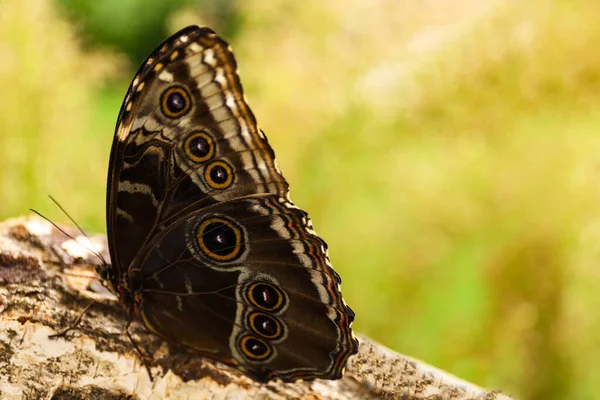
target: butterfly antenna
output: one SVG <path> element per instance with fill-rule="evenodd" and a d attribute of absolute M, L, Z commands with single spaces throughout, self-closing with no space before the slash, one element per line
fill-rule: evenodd
<path fill-rule="evenodd" d="M 29 209 L 52 225 L 59 231 L 72 240 L 73 240 L 100 259 L 103 264 L 106 265 L 106 261 L 94 245 L 88 236 L 74 220 L 56 200 L 52 196 L 48 196 L 69 219 L 77 228 L 82 235 L 87 238 L 92 247 L 92 248 L 78 241 L 55 223 L 45 216 L 39 212 L 33 209 Z"/>
<path fill-rule="evenodd" d="M 80 243 L 82 246 L 95 255 L 102 261 L 103 265 L 107 265 L 107 262 L 86 233 L 80 226 L 60 204 L 57 200 L 50 195 L 48 196 L 64 214 L 76 227 L 81 234 L 86 238 L 91 245 L 92 249 Z"/>

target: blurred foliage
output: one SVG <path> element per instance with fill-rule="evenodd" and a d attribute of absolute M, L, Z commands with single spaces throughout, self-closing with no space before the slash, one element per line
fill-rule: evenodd
<path fill-rule="evenodd" d="M 78 25 L 82 36 L 98 44 L 109 46 L 131 55 L 133 60 L 138 64 L 142 62 L 153 48 L 169 34 L 163 21 L 176 10 L 190 1 L 186 0 L 175 0 L 160 2 L 153 2 L 151 7 L 146 0 L 112 0 L 98 1 L 76 0 L 60 0 L 64 9 Z"/>
<path fill-rule="evenodd" d="M 5 217 L 27 213 L 29 207 L 36 207 L 48 201 L 46 194 L 54 194 L 61 200 L 71 195 L 67 204 L 76 209 L 87 209 L 87 213 L 78 214 L 85 221 L 102 221 L 101 210 L 95 206 L 102 202 L 106 176 L 106 167 L 110 141 L 107 137 L 115 123 L 108 120 L 96 124 L 97 106 L 101 104 L 95 98 L 95 92 L 106 78 L 114 74 L 120 63 L 118 58 L 109 54 L 82 53 L 71 25 L 58 17 L 52 3 L 47 0 L 2 3 L 0 7 L 0 52 L 2 60 L 0 64 L 0 106 L 2 110 L 0 117 L 0 183 L 1 191 L 0 216 Z M 47 208 L 39 207 L 42 211 L 47 212 Z"/>
<path fill-rule="evenodd" d="M 599 3 L 590 0 L 517 2 L 458 0 L 443 2 L 350 1 L 304 2 L 254 0 L 202 3 L 177 2 L 153 8 L 139 2 L 100 2 L 94 5 L 73 0 L 61 0 L 71 18 L 69 23 L 51 0 L 30 0 L 0 5 L 0 81 L 1 217 L 23 214 L 32 206 L 55 218 L 62 218 L 45 197 L 50 192 L 83 224 L 93 230 L 103 230 L 106 170 L 116 115 L 136 65 L 126 69 L 122 54 L 85 50 L 74 26 L 81 23 L 98 44 L 106 38 L 137 61 L 164 38 L 165 25 L 172 32 L 189 23 L 215 23 L 235 48 L 248 98 L 278 156 L 279 164 L 291 183 L 293 199 L 311 214 L 315 227 L 329 244 L 333 263 L 344 280 L 344 295 L 357 314 L 356 329 L 396 350 L 421 359 L 484 386 L 499 388 L 522 399 L 599 399 L 596 382 L 600 381 L 600 139 L 600 52 Z"/>
<path fill-rule="evenodd" d="M 136 65 L 141 63 L 155 47 L 169 35 L 169 31 L 165 22 L 177 11 L 183 7 L 195 4 L 197 8 L 202 10 L 205 18 L 205 24 L 212 26 L 224 34 L 233 35 L 239 22 L 238 13 L 235 12 L 233 0 L 174 0 L 150 3 L 146 0 L 109 0 L 99 1 L 77 0 L 59 0 L 61 8 L 78 28 L 78 33 L 91 44 L 109 47 L 125 53 L 130 57 Z"/>

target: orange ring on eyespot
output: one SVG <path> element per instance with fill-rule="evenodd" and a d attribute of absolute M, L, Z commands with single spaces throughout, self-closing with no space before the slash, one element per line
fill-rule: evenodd
<path fill-rule="evenodd" d="M 207 133 L 203 131 L 197 131 L 199 132 L 194 132 L 187 137 L 184 142 L 184 150 L 189 159 L 197 163 L 205 162 L 214 156 L 215 150 L 214 142 L 211 136 Z M 200 137 L 205 140 L 209 147 L 208 151 L 203 157 L 193 153 L 193 144 L 192 142 Z"/>
<path fill-rule="evenodd" d="M 162 112 L 169 118 L 179 118 L 188 112 L 191 108 L 191 99 L 189 94 L 186 89 L 181 86 L 172 86 L 164 91 L 161 97 L 160 103 Z M 171 97 L 174 95 L 179 95 L 179 97 Z M 183 103 L 179 105 L 177 102 Z"/>
<path fill-rule="evenodd" d="M 283 328 L 281 323 L 275 318 L 265 313 L 259 312 L 253 312 L 248 315 L 248 325 L 253 332 L 267 339 L 280 339 L 283 335 Z M 270 334 L 264 332 L 257 328 L 256 324 L 257 322 L 257 318 L 265 318 L 275 323 L 276 330 L 274 333 Z"/>
<path fill-rule="evenodd" d="M 210 187 L 214 189 L 224 189 L 230 186 L 233 182 L 233 172 L 231 166 L 225 162 L 220 160 L 217 160 L 206 166 L 204 172 L 204 176 L 205 180 Z M 226 174 L 225 180 L 221 182 L 216 181 L 215 176 L 212 175 L 215 173 Z"/>
<path fill-rule="evenodd" d="M 273 354 L 273 350 L 271 346 L 265 341 L 259 338 L 250 335 L 246 335 L 241 338 L 239 342 L 239 347 L 242 351 L 243 355 L 251 361 L 260 361 L 264 360 L 268 358 Z M 258 350 L 263 350 L 260 354 L 256 354 L 250 350 L 246 347 L 250 345 L 253 346 Z M 263 349 L 260 348 L 263 347 Z"/>
<path fill-rule="evenodd" d="M 208 218 L 199 225 L 196 235 L 196 240 L 202 252 L 208 257 L 214 260 L 223 262 L 224 261 L 229 261 L 233 260 L 239 256 L 242 250 L 242 230 L 230 221 L 222 218 Z M 205 235 L 207 228 L 212 224 L 224 224 L 235 236 L 235 244 L 230 252 L 223 254 L 217 253 L 214 249 L 210 249 L 207 245 Z"/>
<path fill-rule="evenodd" d="M 263 281 L 259 281 L 251 284 L 246 291 L 246 296 L 248 300 L 252 305 L 261 310 L 267 311 L 274 312 L 281 310 L 285 304 L 285 297 L 283 293 L 280 289 L 273 285 L 269 283 Z M 257 301 L 253 294 L 254 291 L 262 285 L 273 291 L 269 293 L 262 292 L 263 299 Z M 265 305 L 270 301 L 264 297 L 268 296 L 272 296 L 274 291 L 277 297 L 275 304 L 271 306 Z"/>

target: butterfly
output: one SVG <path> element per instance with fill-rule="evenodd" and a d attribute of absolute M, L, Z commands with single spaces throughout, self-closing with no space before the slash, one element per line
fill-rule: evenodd
<path fill-rule="evenodd" d="M 140 319 L 148 330 L 187 351 L 233 365 L 256 381 L 340 378 L 350 356 L 358 352 L 358 343 L 351 328 L 355 315 L 342 298 L 339 276 L 331 267 L 326 244 L 314 231 L 307 213 L 295 206 L 288 197 L 288 185 L 275 161 L 274 153 L 246 101 L 237 71 L 237 65 L 230 46 L 210 28 L 190 26 L 169 37 L 143 63 L 130 85 L 119 114 L 110 157 L 107 190 L 107 229 L 111 263 L 104 266 L 102 274 L 129 314 Z"/>

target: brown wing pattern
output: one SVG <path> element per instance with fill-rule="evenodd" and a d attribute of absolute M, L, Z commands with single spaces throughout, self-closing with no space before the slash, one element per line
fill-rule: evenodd
<path fill-rule="evenodd" d="M 357 351 L 358 343 L 352 334 L 351 325 L 354 315 L 341 296 L 339 276 L 331 269 L 325 242 L 315 234 L 306 213 L 295 207 L 288 197 L 288 185 L 276 164 L 274 154 L 245 99 L 232 52 L 228 44 L 208 28 L 188 27 L 169 38 L 155 50 L 142 66 L 133 80 L 120 112 L 110 159 L 107 199 L 107 224 L 112 264 L 109 276 L 113 287 L 125 303 L 136 299 L 138 310 L 146 326 L 159 335 L 194 352 L 236 365 L 257 380 L 282 379 L 339 378 L 349 356 Z"/>

